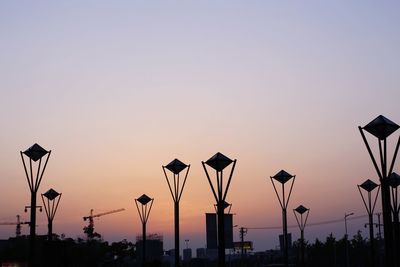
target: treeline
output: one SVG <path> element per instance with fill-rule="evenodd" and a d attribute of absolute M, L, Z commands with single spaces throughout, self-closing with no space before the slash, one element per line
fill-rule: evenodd
<path fill-rule="evenodd" d="M 95 240 L 87 241 L 79 238 L 75 240 L 71 238 L 55 238 L 52 242 L 48 241 L 44 238 L 38 238 L 36 241 L 36 256 L 39 266 L 48 267 L 92 267 L 102 266 L 106 267 L 111 266 L 134 266 L 135 253 L 134 244 L 125 240 L 119 242 L 115 242 L 110 244 L 101 240 Z M 0 267 L 8 263 L 19 263 L 19 266 L 27 265 L 29 249 L 29 238 L 24 236 L 17 238 L 11 238 L 0 245 Z"/>
<path fill-rule="evenodd" d="M 115 266 L 119 267 L 132 266 L 142 266 L 136 260 L 136 255 L 135 244 L 124 240 L 119 242 L 115 242 L 110 244 L 101 240 L 95 240 L 87 241 L 82 239 L 62 238 L 56 237 L 53 241 L 49 242 L 45 238 L 38 237 L 36 254 L 40 266 L 48 267 L 108 267 Z M 346 249 L 346 238 L 337 239 L 331 234 L 324 240 L 317 239 L 312 243 L 306 241 L 305 248 L 305 257 L 304 266 L 300 261 L 300 240 L 294 242 L 290 252 L 290 266 L 325 267 L 345 267 L 347 259 L 346 252 L 348 248 L 348 261 L 350 267 L 366 267 L 371 266 L 369 240 L 364 238 L 360 231 L 347 241 L 348 246 Z M 15 262 L 22 266 L 27 262 L 29 249 L 27 236 L 16 238 L 11 238 L 0 243 L 0 265 L 6 263 Z M 279 251 L 269 250 L 271 251 L 259 252 L 242 257 L 236 254 L 226 266 L 238 267 L 279 266 L 283 261 L 282 255 Z M 217 266 L 216 261 L 210 261 L 206 259 L 192 259 L 191 261 L 183 264 L 183 266 L 211 266 Z M 376 262 L 375 266 L 385 266 L 382 262 L 382 240 L 377 240 L 376 255 Z M 146 266 L 169 266 L 169 263 L 155 262 L 149 262 Z"/>

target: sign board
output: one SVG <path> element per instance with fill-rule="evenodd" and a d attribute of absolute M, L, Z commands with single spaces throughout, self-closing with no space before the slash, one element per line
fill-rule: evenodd
<path fill-rule="evenodd" d="M 217 249 L 217 221 L 216 214 L 214 213 L 206 213 L 206 238 L 207 248 L 210 249 Z"/>
<path fill-rule="evenodd" d="M 214 213 L 206 213 L 206 236 L 207 248 L 210 249 L 217 249 L 218 245 L 217 215 Z M 234 248 L 233 237 L 233 215 L 231 214 L 224 214 L 224 221 L 225 243 L 225 248 L 229 249 L 230 248 Z"/>
<path fill-rule="evenodd" d="M 234 246 L 235 250 L 241 250 L 243 245 L 243 250 L 244 249 L 245 250 L 253 250 L 253 242 L 251 241 L 243 241 L 243 244 L 242 243 L 242 242 L 234 242 Z"/>

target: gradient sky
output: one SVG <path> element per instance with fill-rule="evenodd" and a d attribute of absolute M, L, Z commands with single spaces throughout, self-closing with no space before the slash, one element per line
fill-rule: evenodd
<path fill-rule="evenodd" d="M 51 187 L 63 193 L 59 211 L 54 222 L 54 231 L 75 238 L 83 235 L 83 217 L 93 208 L 97 213 L 123 207 L 127 211 L 95 219 L 95 228 L 106 240 L 115 241 L 123 239 L 134 240 L 141 230 L 134 200 L 144 192 L 155 199 L 147 231 L 164 234 L 165 249 L 173 248 L 173 205 L 161 167 L 176 157 L 192 166 L 181 204 L 181 240 L 189 239 L 192 248 L 205 246 L 205 213 L 213 211 L 213 198 L 200 163 L 219 151 L 238 162 L 227 201 L 233 204 L 234 224 L 246 227 L 279 226 L 281 222 L 280 207 L 268 177 L 283 169 L 297 175 L 289 210 L 303 204 L 311 209 L 309 222 L 343 218 L 345 211 L 366 214 L 356 186 L 368 178 L 377 181 L 373 168 L 357 128 L 382 114 L 399 124 L 400 44 L 400 5 L 398 1 L 86 1 L 0 1 L 0 143 L 0 221 L 14 220 L 16 214 L 29 218 L 22 208 L 29 203 L 30 197 L 19 153 L 36 142 L 53 152 L 39 192 L 44 192 Z M 246 239 L 253 240 L 257 250 L 275 248 L 279 231 L 250 230 Z M 344 225 L 340 223 L 306 228 L 306 238 L 313 240 L 317 237 L 323 238 L 332 232 L 338 237 L 344 236 Z M 349 235 L 364 227 L 365 218 L 349 222 Z M 14 226 L 0 226 L 0 239 L 14 235 Z M 39 215 L 37 233 L 46 234 L 45 213 Z M 296 224 L 290 211 L 289 224 Z M 298 237 L 298 229 L 293 228 L 294 239 Z M 400 171 L 398 162 L 394 169 Z M 29 233 L 25 225 L 23 233 Z"/>

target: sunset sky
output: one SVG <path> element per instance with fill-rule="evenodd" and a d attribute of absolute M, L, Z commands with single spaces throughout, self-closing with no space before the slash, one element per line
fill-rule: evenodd
<path fill-rule="evenodd" d="M 309 223 L 343 218 L 345 212 L 366 213 L 356 186 L 367 179 L 378 180 L 357 128 L 366 124 L 381 114 L 400 124 L 400 15 L 400 1 L 200 1 L 0 1 L 0 222 L 15 220 L 17 214 L 29 221 L 29 214 L 24 212 L 24 206 L 30 204 L 30 195 L 19 153 L 36 142 L 52 152 L 39 192 L 53 188 L 63 194 L 54 223 L 54 232 L 72 237 L 83 237 L 84 217 L 93 208 L 97 213 L 124 207 L 126 211 L 95 219 L 95 228 L 107 241 L 132 240 L 142 231 L 134 200 L 144 193 L 155 199 L 148 226 L 148 232 L 164 235 L 164 249 L 173 248 L 173 204 L 161 167 L 176 158 L 192 166 L 181 202 L 181 241 L 188 239 L 191 248 L 205 247 L 205 213 L 213 211 L 214 200 L 201 164 L 218 151 L 238 161 L 227 200 L 233 204 L 234 224 L 240 227 L 281 226 L 280 207 L 269 178 L 282 169 L 297 176 L 289 206 L 289 226 L 296 223 L 291 210 L 301 204 L 310 208 Z M 253 241 L 257 251 L 276 247 L 280 230 L 250 230 L 245 239 Z M 344 233 L 344 222 L 306 228 L 306 239 L 324 238 L 331 232 L 340 239 Z M 366 234 L 365 219 L 349 221 L 349 236 L 354 235 L 359 228 Z M 45 234 L 47 230 L 45 214 L 39 212 L 37 234 Z M 0 240 L 15 235 L 14 226 L 0 226 Z M 299 228 L 291 228 L 294 239 L 299 237 Z M 391 150 L 399 132 L 390 137 Z M 234 239 L 239 240 L 238 228 L 234 228 Z M 23 234 L 29 234 L 28 226 L 23 226 Z M 394 170 L 400 172 L 400 160 Z"/>

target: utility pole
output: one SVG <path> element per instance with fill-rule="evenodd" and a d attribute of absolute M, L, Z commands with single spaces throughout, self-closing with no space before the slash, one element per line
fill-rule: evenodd
<path fill-rule="evenodd" d="M 378 238 L 381 239 L 382 237 L 381 230 L 381 226 L 382 226 L 380 218 L 381 218 L 381 213 L 376 213 L 376 214 L 378 218 L 378 226 L 377 224 L 378 228 Z"/>
<path fill-rule="evenodd" d="M 347 223 L 347 217 L 352 216 L 350 215 L 354 215 L 354 213 L 352 212 L 348 214 L 345 213 L 344 219 L 345 225 L 345 240 L 346 252 L 345 250 L 346 254 L 346 267 L 349 267 L 350 266 L 349 259 L 349 251 L 348 240 Z"/>
<path fill-rule="evenodd" d="M 247 233 L 248 229 L 243 227 L 241 227 L 239 233 L 240 233 L 241 247 L 241 258 L 243 261 L 244 251 L 244 237 Z"/>

